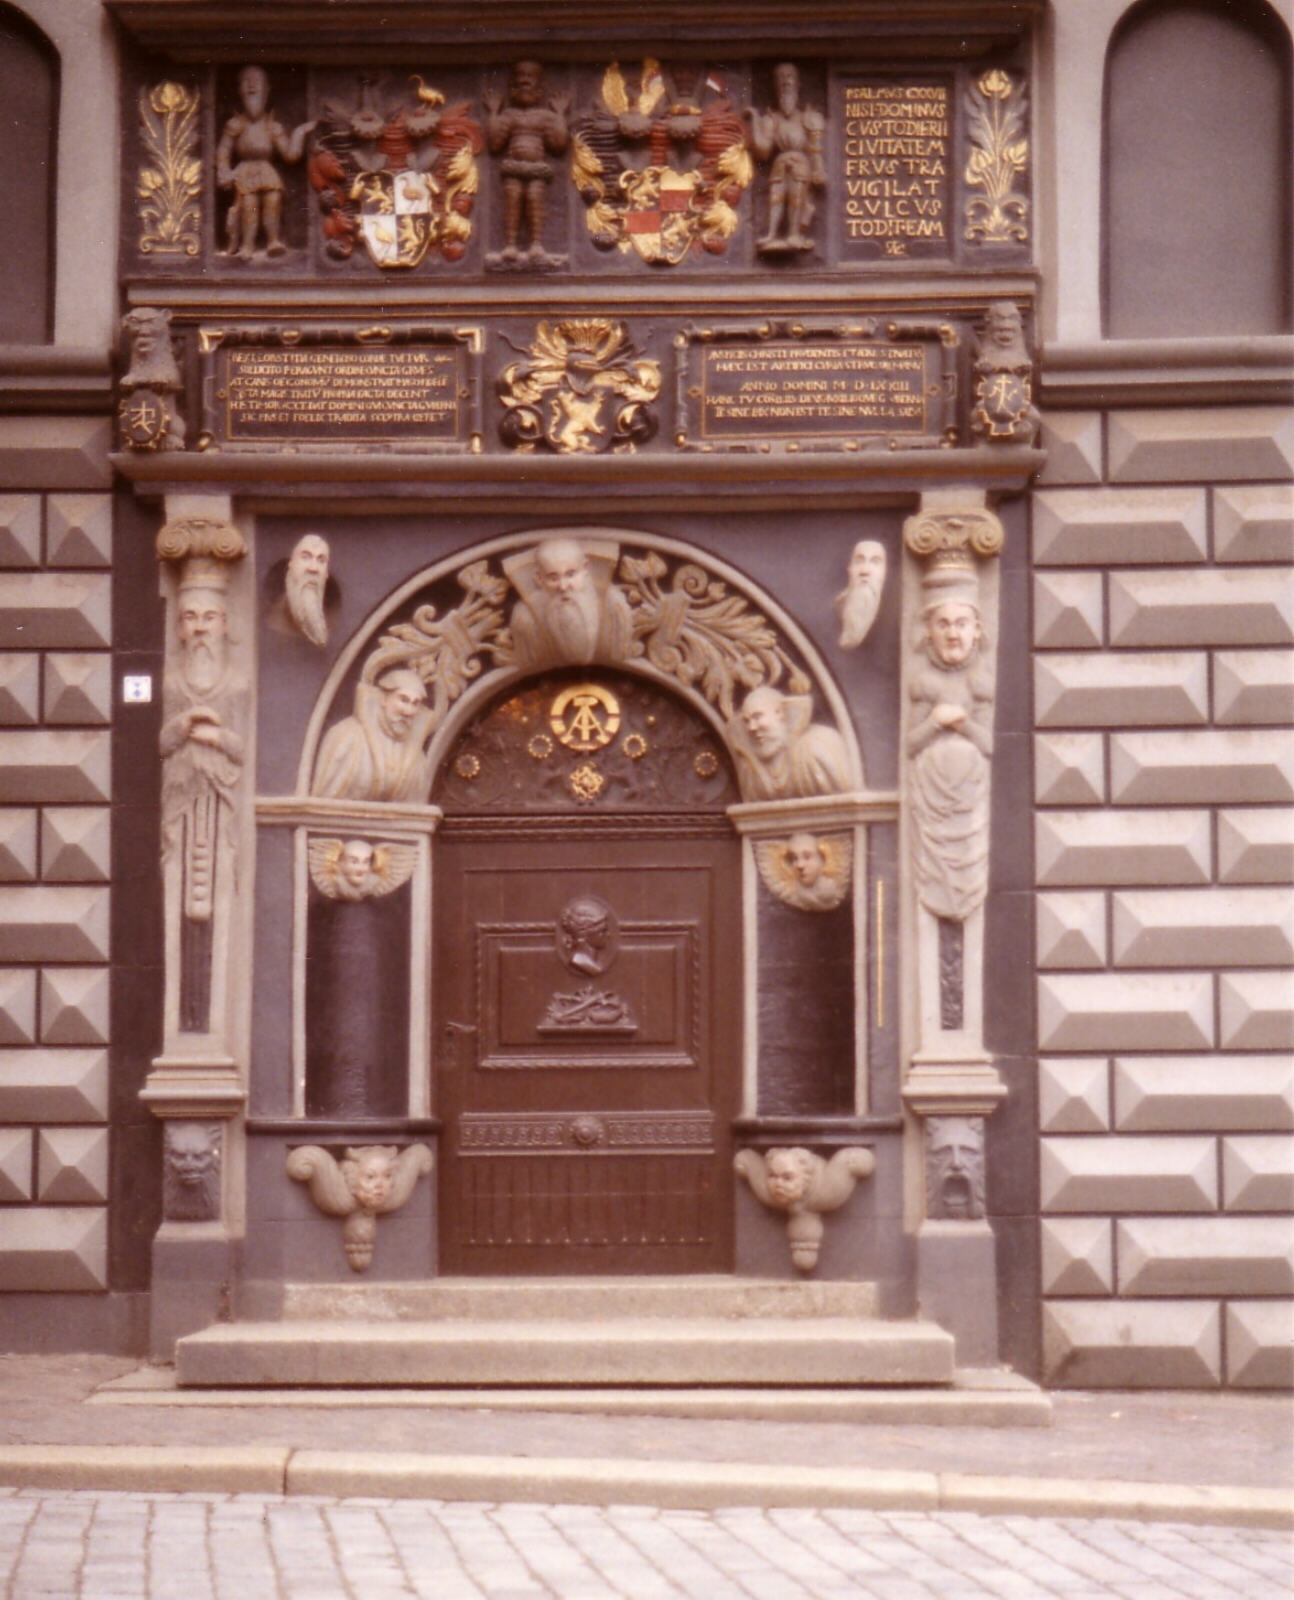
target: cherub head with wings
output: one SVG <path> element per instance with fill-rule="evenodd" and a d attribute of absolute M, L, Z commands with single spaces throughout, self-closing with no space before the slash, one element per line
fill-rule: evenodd
<path fill-rule="evenodd" d="M 828 910 L 838 907 L 849 892 L 852 873 L 852 841 L 848 834 L 819 835 L 807 832 L 798 832 L 783 840 L 764 840 L 756 844 L 756 856 L 761 876 L 767 888 L 783 902 L 803 910 Z"/>
<path fill-rule="evenodd" d="M 329 899 L 353 901 L 389 894 L 406 882 L 412 873 L 416 858 L 416 847 L 413 843 L 392 841 L 374 843 L 363 839 L 346 840 L 312 837 L 308 840 L 308 854 L 311 876 L 317 888 Z"/>

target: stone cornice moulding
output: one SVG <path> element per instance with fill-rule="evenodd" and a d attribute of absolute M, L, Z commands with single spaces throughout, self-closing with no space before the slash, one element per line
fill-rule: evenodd
<path fill-rule="evenodd" d="M 775 837 L 788 831 L 846 829 L 870 822 L 895 821 L 899 814 L 899 797 L 897 791 L 858 791 L 842 795 L 771 801 L 740 802 L 726 809 L 737 833 L 754 837 Z"/>
<path fill-rule="evenodd" d="M 256 820 L 261 825 L 343 828 L 349 827 L 390 834 L 433 835 L 443 819 L 443 811 L 437 806 L 297 796 L 258 796 L 254 801 Z"/>
<path fill-rule="evenodd" d="M 701 13 L 690 0 L 663 0 L 650 12 L 628 0 L 570 0 L 559 8 L 538 9 L 523 0 L 441 0 L 433 7 L 419 0 L 274 0 L 103 0 L 108 13 L 145 47 L 204 59 L 242 60 L 250 50 L 270 58 L 296 54 L 323 60 L 341 55 L 349 63 L 380 53 L 436 45 L 439 60 L 456 60 L 502 40 L 515 49 L 600 55 L 636 40 L 658 49 L 662 43 L 710 42 L 725 29 L 735 30 L 746 52 L 762 54 L 786 49 L 789 30 L 799 47 L 837 42 L 852 52 L 883 49 L 893 55 L 909 55 L 915 46 L 973 60 L 1016 41 L 1046 10 L 1045 0 L 907 0 L 897 21 L 893 0 L 818 0 L 800 16 L 788 16 L 787 0 L 711 0 Z"/>
<path fill-rule="evenodd" d="M 139 1092 L 139 1099 L 156 1117 L 206 1117 L 231 1118 L 241 1115 L 247 1097 L 237 1064 L 232 1058 L 210 1054 L 205 1056 L 172 1055 L 155 1057 L 145 1083 Z"/>
<path fill-rule="evenodd" d="M 1278 335 L 1097 341 L 1086 343 L 1044 345 L 1038 374 L 1041 402 L 1055 408 L 1124 404 L 1203 403 L 1289 403 L 1294 400 L 1294 335 Z"/>
<path fill-rule="evenodd" d="M 901 1091 L 903 1101 L 910 1110 L 923 1117 L 942 1115 L 990 1116 L 1007 1096 L 1008 1090 L 989 1055 L 971 1048 L 963 1056 L 956 1056 L 951 1049 L 940 1052 L 919 1052 L 912 1057 L 908 1074 Z"/>

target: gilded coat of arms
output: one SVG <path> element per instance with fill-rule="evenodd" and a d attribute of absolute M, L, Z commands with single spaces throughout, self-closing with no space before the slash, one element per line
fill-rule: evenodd
<path fill-rule="evenodd" d="M 358 107 L 325 102 L 322 126 L 309 167 L 309 179 L 318 201 L 326 251 L 336 259 L 348 259 L 361 242 L 375 265 L 386 270 L 415 268 L 430 251 L 451 262 L 462 257 L 472 230 L 472 213 L 479 184 L 477 157 L 484 145 L 483 131 L 465 102 L 447 105 L 444 94 L 414 75 L 414 104 L 381 102 L 375 80 L 363 80 Z"/>
<path fill-rule="evenodd" d="M 754 175 L 743 122 L 718 77 L 688 63 L 665 68 L 652 58 L 643 60 L 635 94 L 616 61 L 603 74 L 598 105 L 582 122 L 572 141 L 572 175 L 586 208 L 586 224 L 595 246 L 634 254 L 651 264 L 677 265 L 693 250 L 722 253 L 739 224 L 738 206 Z"/>

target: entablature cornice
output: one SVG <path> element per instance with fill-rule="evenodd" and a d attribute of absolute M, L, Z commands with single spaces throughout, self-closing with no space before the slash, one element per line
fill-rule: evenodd
<path fill-rule="evenodd" d="M 855 54 L 882 47 L 892 57 L 941 55 L 971 61 L 1018 39 L 1045 11 L 1045 0 L 910 0 L 900 9 L 890 0 L 818 0 L 812 5 L 789 6 L 785 0 L 713 0 L 701 10 L 686 0 L 667 0 L 648 11 L 629 0 L 580 0 L 541 8 L 515 0 L 448 0 L 431 7 L 422 0 L 321 0 L 269 4 L 257 0 L 104 0 L 105 8 L 140 45 L 182 59 L 296 59 L 361 61 L 397 49 L 435 48 L 439 61 L 476 58 L 496 44 L 577 58 L 602 56 L 608 46 L 709 47 L 725 37 L 739 39 L 742 51 L 754 55 L 784 52 L 791 34 L 800 48 L 833 48 Z"/>

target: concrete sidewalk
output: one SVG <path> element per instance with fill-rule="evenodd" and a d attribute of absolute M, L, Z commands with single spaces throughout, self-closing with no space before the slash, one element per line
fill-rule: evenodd
<path fill-rule="evenodd" d="M 737 1505 L 977 1510 L 1072 1516 L 1114 1516 L 1294 1528 L 1294 1409 L 1288 1396 L 1187 1393 L 1057 1393 L 1051 1427 L 938 1426 L 927 1423 L 732 1419 L 551 1409 L 559 1397 L 452 1392 L 175 1394 L 164 1373 L 111 1357 L 0 1355 L 0 1484 L 150 1490 L 185 1490 L 702 1507 Z"/>

